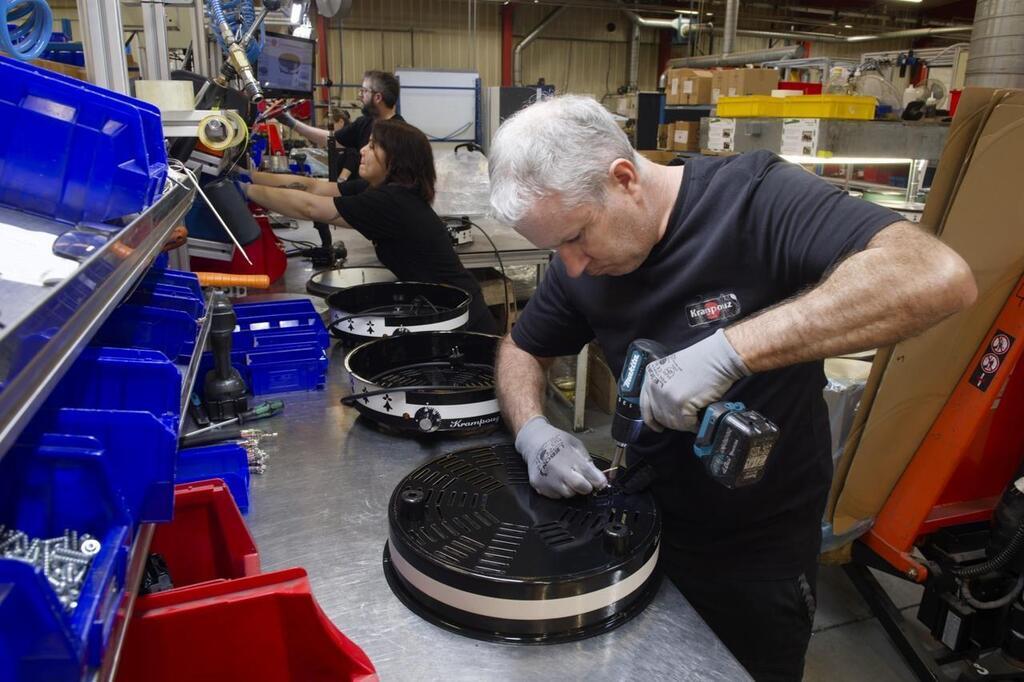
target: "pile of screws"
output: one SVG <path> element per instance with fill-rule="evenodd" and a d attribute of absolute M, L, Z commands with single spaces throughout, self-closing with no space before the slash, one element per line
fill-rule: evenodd
<path fill-rule="evenodd" d="M 278 434 L 275 431 L 270 433 L 255 429 L 245 429 L 240 432 L 243 439 L 242 443 L 246 450 L 248 455 L 249 473 L 260 474 L 265 473 L 270 454 L 263 447 L 264 441 L 276 439 Z"/>
<path fill-rule="evenodd" d="M 76 608 L 82 585 L 92 560 L 100 551 L 101 543 L 88 534 L 80 534 L 74 530 L 65 530 L 63 535 L 48 539 L 32 538 L 22 531 L 7 528 L 0 523 L 0 557 L 20 560 L 41 568 L 61 603 L 68 612 Z"/>

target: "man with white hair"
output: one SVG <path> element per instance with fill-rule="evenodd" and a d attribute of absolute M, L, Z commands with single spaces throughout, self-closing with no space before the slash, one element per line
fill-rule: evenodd
<path fill-rule="evenodd" d="M 565 96 L 530 106 L 506 121 L 495 136 L 490 157 L 491 203 L 497 215 L 538 246 L 558 251 L 545 278 L 499 351 L 496 370 L 500 403 L 536 490 L 550 497 L 568 497 L 603 488 L 608 483 L 578 438 L 551 425 L 543 416 L 545 369 L 552 357 L 574 354 L 595 337 L 617 376 L 628 344 L 636 338 L 653 338 L 675 352 L 648 367 L 641 403 L 645 422 L 653 429 L 629 450 L 631 469 L 639 460 L 654 474 L 651 487 L 662 512 L 661 567 L 756 680 L 800 680 L 813 617 L 820 525 L 832 472 L 827 408 L 822 397 L 823 358 L 883 346 L 918 333 L 972 303 L 977 293 L 970 269 L 956 253 L 897 214 L 855 198 L 768 152 L 691 159 L 682 167 L 658 166 L 637 155 L 607 112 L 591 98 Z M 710 478 L 692 451 L 698 411 L 718 400 L 741 401 L 777 424 L 781 434 L 761 482 L 731 491 Z"/>

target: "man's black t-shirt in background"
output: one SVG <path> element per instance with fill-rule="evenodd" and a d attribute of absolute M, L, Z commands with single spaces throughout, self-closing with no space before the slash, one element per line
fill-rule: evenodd
<path fill-rule="evenodd" d="M 447 230 L 430 205 L 413 191 L 403 186 L 391 184 L 371 189 L 364 180 L 340 183 L 342 196 L 333 199 L 340 215 L 350 225 L 373 243 L 378 259 L 401 280 L 448 284 L 466 290 L 472 297 L 467 328 L 472 331 L 495 334 L 499 331 L 497 323 L 484 303 L 479 283 L 463 266 L 455 253 Z"/>
<path fill-rule="evenodd" d="M 819 282 L 831 267 L 848 255 L 864 248 L 876 232 L 901 219 L 897 213 L 852 197 L 767 151 L 729 157 L 691 159 L 686 163 L 682 185 L 664 235 L 639 269 L 626 275 L 570 278 L 557 257 L 512 331 L 518 347 L 537 356 L 572 355 L 595 336 L 617 377 L 629 342 L 637 338 L 651 338 L 674 350 L 682 349 L 747 316 L 786 299 Z M 821 360 L 758 374 L 739 380 L 722 399 L 742 402 L 775 422 L 782 432 L 763 479 L 757 485 L 731 490 L 712 480 L 692 450 L 694 434 L 667 430 L 644 439 L 629 451 L 630 461 L 645 456 L 658 473 L 652 488 L 664 513 L 662 556 L 692 573 L 769 579 L 796 577 L 815 561 L 820 545 L 820 525 L 832 473 L 828 416 L 822 395 L 825 379 Z"/>
<path fill-rule="evenodd" d="M 369 141 L 374 123 L 378 118 L 364 115 L 340 130 L 334 131 L 333 135 L 338 145 L 355 151 L 354 160 L 354 168 L 350 165 L 344 165 L 352 171 L 349 180 L 359 179 L 358 164 L 359 166 L 358 153 Z M 403 117 L 396 113 L 390 120 L 404 121 Z"/>

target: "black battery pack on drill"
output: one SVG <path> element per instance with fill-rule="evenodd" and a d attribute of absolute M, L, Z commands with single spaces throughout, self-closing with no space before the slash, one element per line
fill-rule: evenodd
<path fill-rule="evenodd" d="M 763 477 L 768 459 L 779 437 L 779 431 L 776 425 L 756 411 L 748 410 L 744 404 L 739 402 L 717 402 L 707 407 L 703 414 L 700 427 L 694 443 L 694 450 L 713 479 L 731 489 L 757 483 Z"/>
<path fill-rule="evenodd" d="M 212 317 L 209 340 L 214 360 L 214 368 L 206 373 L 203 386 L 203 403 L 208 417 L 211 421 L 218 422 L 233 418 L 247 409 L 247 386 L 238 371 L 231 365 L 232 337 L 236 322 L 236 316 L 232 306 L 226 295 L 218 291 L 212 295 L 210 313 Z"/>

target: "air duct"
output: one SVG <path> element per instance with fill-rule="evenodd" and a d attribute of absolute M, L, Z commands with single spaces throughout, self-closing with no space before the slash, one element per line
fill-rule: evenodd
<path fill-rule="evenodd" d="M 722 49 L 722 54 L 727 55 L 733 52 L 737 30 L 738 20 L 739 0 L 726 0 L 724 31 Z"/>
<path fill-rule="evenodd" d="M 640 39 L 641 31 L 639 23 L 634 22 L 632 26 L 628 66 L 628 86 L 629 92 L 636 92 L 638 88 L 640 52 Z"/>
<path fill-rule="evenodd" d="M 566 7 L 562 5 L 553 10 L 527 35 L 516 45 L 513 55 L 513 79 L 516 86 L 522 86 L 522 50 L 536 39 L 559 14 L 564 11 Z"/>
<path fill-rule="evenodd" d="M 966 84 L 973 86 L 1008 88 L 1024 88 L 1024 0 L 978 0 L 975 12 L 975 19 L 966 71 Z"/>
<path fill-rule="evenodd" d="M 801 58 L 804 54 L 802 45 L 796 45 L 779 47 L 755 51 L 734 53 L 727 55 L 717 55 L 671 59 L 667 62 L 669 68 L 687 67 L 692 68 L 707 68 L 719 66 L 738 66 L 746 64 L 753 64 L 784 59 Z"/>

